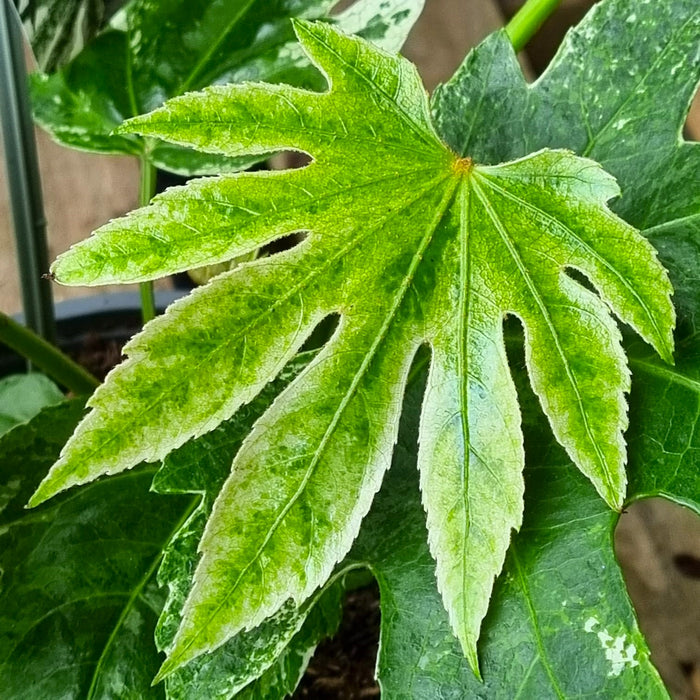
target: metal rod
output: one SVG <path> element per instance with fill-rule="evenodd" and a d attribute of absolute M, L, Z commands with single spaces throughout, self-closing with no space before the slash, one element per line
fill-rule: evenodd
<path fill-rule="evenodd" d="M 4 148 L 8 188 L 10 198 L 23 305 L 27 325 L 50 343 L 55 341 L 55 322 L 50 282 L 41 278 L 49 269 L 45 219 L 37 154 L 28 93 L 22 29 L 19 18 L 9 0 L 0 0 L 0 118 Z"/>

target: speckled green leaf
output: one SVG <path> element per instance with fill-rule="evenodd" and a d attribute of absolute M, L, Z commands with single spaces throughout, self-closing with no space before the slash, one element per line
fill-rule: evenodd
<path fill-rule="evenodd" d="M 63 69 L 52 74 L 32 75 L 32 101 L 36 120 L 60 143 L 76 148 L 105 153 L 143 154 L 159 168 L 187 175 L 236 171 L 260 160 L 260 156 L 231 158 L 201 153 L 161 141 L 111 133 L 122 121 L 160 106 L 164 100 L 211 84 L 255 80 L 281 81 L 297 85 L 318 85 L 319 77 L 295 42 L 290 17 L 328 18 L 347 31 L 364 35 L 391 50 L 398 50 L 422 8 L 424 0 L 358 0 L 344 12 L 330 18 L 328 14 L 337 0 L 132 0 L 110 20 L 109 26 Z"/>
<path fill-rule="evenodd" d="M 440 588 L 454 629 L 475 669 L 478 630 L 512 533 L 521 523 L 523 454 L 518 405 L 501 337 L 503 315 L 515 314 L 525 326 L 528 373 L 557 437 L 610 506 L 620 508 L 624 495 L 627 368 L 611 309 L 668 359 L 672 349 L 670 285 L 649 244 L 605 206 L 619 189 L 598 164 L 565 151 L 543 151 L 500 166 L 482 166 L 458 157 L 440 142 L 430 120 L 427 97 L 411 64 L 322 24 L 298 23 L 299 37 L 311 59 L 328 75 L 330 91 L 323 93 L 267 84 L 221 87 L 175 99 L 150 115 L 132 120 L 126 128 L 232 157 L 289 148 L 308 152 L 315 160 L 307 168 L 283 173 L 251 173 L 205 181 L 157 197 L 152 206 L 110 224 L 58 260 L 52 271 L 67 283 L 129 282 L 241 255 L 289 232 L 310 231 L 304 241 L 288 251 L 238 267 L 174 306 L 125 348 L 130 358 L 91 399 L 93 409 L 33 498 L 35 504 L 70 486 L 154 460 L 226 419 L 276 375 L 324 316 L 340 313 L 340 327 L 310 366 L 287 388 L 249 434 L 218 497 L 200 545 L 202 556 L 164 674 L 219 646 L 239 630 L 254 628 L 291 598 L 299 605 L 325 580 L 350 547 L 390 461 L 408 369 L 419 345 L 430 344 L 432 355 L 421 428 L 421 485 Z M 598 297 L 565 273 L 566 267 L 582 271 L 600 292 Z"/>
<path fill-rule="evenodd" d="M 525 518 L 520 532 L 513 538 L 504 569 L 497 582 L 479 645 L 483 683 L 476 680 L 453 636 L 434 581 L 434 565 L 426 544 L 426 519 L 417 497 L 415 459 L 420 392 L 410 393 L 393 465 L 346 563 L 368 564 L 379 582 L 382 614 L 378 675 L 383 697 L 500 700 L 507 698 L 668 698 L 662 684 L 649 659 L 649 652 L 637 626 L 613 552 L 612 531 L 618 516 L 605 507 L 588 483 L 576 471 L 561 450 L 547 446 L 550 438 L 540 431 L 528 444 L 530 463 L 526 469 Z"/>
<path fill-rule="evenodd" d="M 0 380 L 0 436 L 14 426 L 27 421 L 34 417 L 42 408 L 60 402 L 64 399 L 64 395 L 56 385 L 44 375 L 37 373 L 10 375 Z"/>
<path fill-rule="evenodd" d="M 682 141 L 681 132 L 690 101 L 695 94 L 700 70 L 700 8 L 695 0 L 665 0 L 661 2 L 639 2 L 635 0 L 607 0 L 596 4 L 581 23 L 568 33 L 548 70 L 533 85 L 527 85 L 505 32 L 496 32 L 471 53 L 451 80 L 435 92 L 432 103 L 438 127 L 446 142 L 457 152 L 490 163 L 517 158 L 541 148 L 565 148 L 596 160 L 619 181 L 623 194 L 613 205 L 614 210 L 638 228 L 662 227 L 666 232 L 677 226 L 698 228 L 700 145 Z M 689 191 L 682 184 L 696 182 L 694 191 Z"/>
<path fill-rule="evenodd" d="M 695 0 L 643 3 L 632 0 L 600 1 L 577 28 L 569 33 L 547 72 L 532 87 L 526 84 L 507 38 L 501 33 L 494 34 L 472 53 L 450 83 L 438 90 L 433 101 L 437 122 L 445 139 L 459 152 L 474 154 L 490 163 L 517 157 L 537 147 L 564 147 L 594 158 L 617 177 L 623 195 L 611 207 L 645 233 L 670 273 L 679 320 L 676 367 L 660 364 L 647 349 L 638 345 L 631 349 L 630 365 L 633 373 L 633 390 L 630 402 L 630 496 L 663 495 L 696 508 L 700 493 L 697 450 L 698 382 L 700 360 L 697 330 L 700 314 L 700 144 L 683 140 L 682 131 L 688 108 L 700 80 L 700 8 Z"/>
<path fill-rule="evenodd" d="M 162 688 L 151 688 L 151 680 L 160 663 L 152 635 L 164 597 L 155 582 L 155 571 L 163 549 L 186 508 L 187 499 L 157 496 L 148 492 L 154 468 L 139 469 L 107 481 L 101 481 L 34 511 L 24 510 L 25 502 L 84 412 L 81 400 L 75 400 L 42 410 L 31 422 L 16 427 L 0 439 L 0 695 L 6 700 L 33 698 L 163 698 Z"/>

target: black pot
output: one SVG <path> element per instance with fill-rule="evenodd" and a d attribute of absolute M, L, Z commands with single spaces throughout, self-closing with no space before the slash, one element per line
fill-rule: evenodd
<path fill-rule="evenodd" d="M 140 300 L 138 292 L 115 292 L 67 300 L 56 304 L 57 344 L 64 352 L 80 362 L 86 353 L 95 352 L 97 348 L 111 348 L 112 355 L 119 353 L 122 345 L 142 327 Z M 0 377 L 26 371 L 26 360 L 6 346 L 0 344 Z M 161 312 L 171 303 L 185 294 L 186 290 L 156 291 L 155 298 L 157 311 Z M 88 367 L 97 375 L 103 374 L 98 367 Z M 21 323 L 25 320 L 22 313 L 14 317 Z"/>

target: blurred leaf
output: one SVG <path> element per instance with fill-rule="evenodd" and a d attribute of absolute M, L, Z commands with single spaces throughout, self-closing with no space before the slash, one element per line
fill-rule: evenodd
<path fill-rule="evenodd" d="M 54 71 L 68 62 L 87 44 L 104 25 L 105 21 L 123 4 L 123 0 L 13 0 L 21 19 L 26 34 L 40 68 L 45 71 Z"/>
<path fill-rule="evenodd" d="M 44 407 L 63 401 L 64 396 L 60 389 L 49 379 L 45 375 L 38 373 L 11 375 L 0 380 L 0 436 L 16 425 L 27 421 L 34 417 Z"/>

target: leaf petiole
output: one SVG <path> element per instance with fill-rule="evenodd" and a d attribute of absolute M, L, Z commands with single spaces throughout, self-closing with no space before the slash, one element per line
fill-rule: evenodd
<path fill-rule="evenodd" d="M 539 29 L 546 20 L 556 9 L 562 0 L 527 0 L 505 27 L 506 32 L 516 52 L 521 51 Z"/>
<path fill-rule="evenodd" d="M 4 313 L 0 312 L 0 341 L 19 353 L 53 379 L 78 395 L 91 394 L 100 384 L 98 380 L 52 344 L 48 342 L 29 329 L 18 323 Z"/>
<path fill-rule="evenodd" d="M 147 206 L 154 195 L 156 184 L 156 169 L 149 159 L 147 155 L 141 157 L 140 170 L 140 178 L 139 207 Z M 139 287 L 142 317 L 143 324 L 155 318 L 156 313 L 153 283 L 150 281 L 140 283 Z"/>

